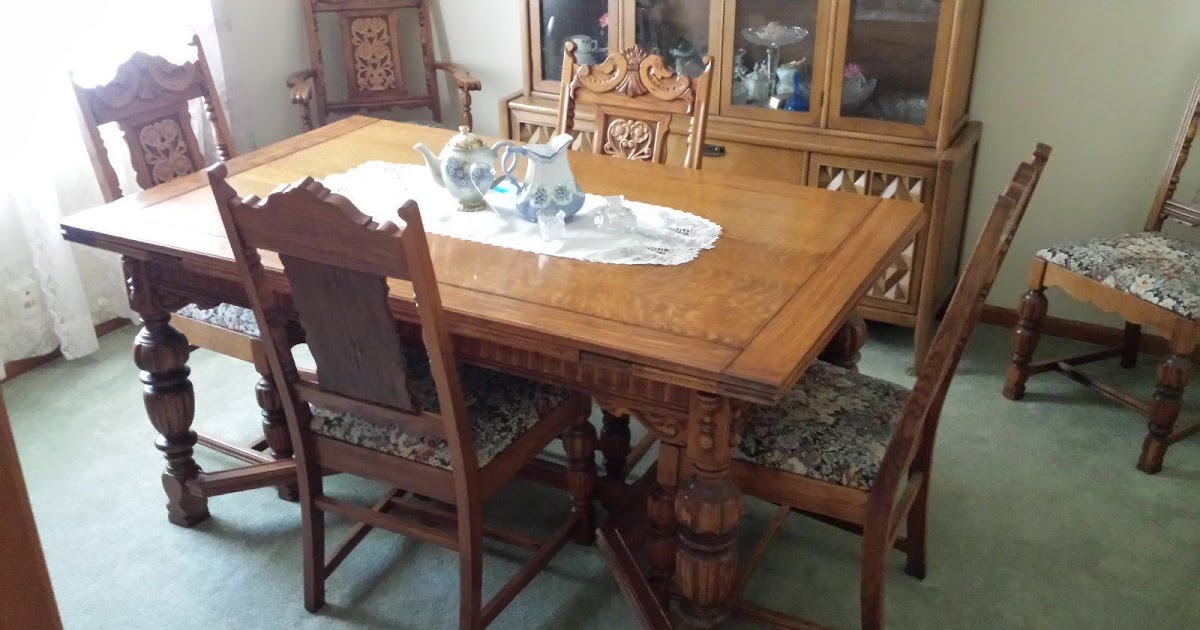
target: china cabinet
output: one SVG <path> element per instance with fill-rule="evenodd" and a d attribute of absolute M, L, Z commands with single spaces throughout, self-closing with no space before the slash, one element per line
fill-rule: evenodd
<path fill-rule="evenodd" d="M 883 270 L 859 309 L 866 318 L 915 328 L 918 363 L 928 343 L 936 310 L 948 296 L 957 272 L 967 199 L 981 124 L 966 119 L 983 0 L 525 0 L 525 80 L 523 90 L 501 101 L 502 133 L 517 141 L 543 141 L 553 133 L 564 42 L 574 41 L 585 53 L 582 64 L 635 44 L 667 58 L 676 72 L 692 76 L 703 69 L 697 60 L 707 52 L 718 58 L 702 169 L 921 202 L 926 210 L 926 227 Z M 672 155 L 682 155 L 688 129 L 672 127 L 668 140 Z M 580 110 L 576 128 L 581 144 L 592 131 L 588 112 Z"/>

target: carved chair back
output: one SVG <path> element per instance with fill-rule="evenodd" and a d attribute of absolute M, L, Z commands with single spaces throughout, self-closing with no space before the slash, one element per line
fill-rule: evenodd
<path fill-rule="evenodd" d="M 275 191 L 264 200 L 253 197 L 241 199 L 226 181 L 224 164 L 210 168 L 209 177 L 251 306 L 267 341 L 267 356 L 277 383 L 300 465 L 309 466 L 321 459 L 319 443 L 310 437 L 311 403 L 336 414 L 348 413 L 375 424 L 402 425 L 407 432 L 447 440 L 456 492 L 461 496 L 473 486 L 478 464 L 458 374 L 423 225 L 415 202 L 409 201 L 397 211 L 404 228 L 390 222 L 378 224 L 342 196 L 331 193 L 312 177 Z M 438 415 L 422 410 L 410 391 L 404 342 L 388 304 L 389 279 L 411 282 L 440 408 Z M 294 361 L 288 339 L 285 315 L 273 289 L 273 280 L 264 271 L 260 251 L 277 255 L 293 294 L 291 300 L 317 367 L 317 377 L 302 376 Z"/>
<path fill-rule="evenodd" d="M 896 491 L 920 450 L 932 448 L 944 400 L 966 345 L 979 319 L 989 291 L 1005 258 L 1051 153 L 1051 147 L 1038 143 L 1031 163 L 1022 163 L 1003 193 L 996 201 L 953 295 L 947 311 L 918 375 L 914 389 L 902 412 L 896 431 L 880 466 L 880 473 L 872 488 L 869 509 L 876 514 L 890 513 Z"/>
<path fill-rule="evenodd" d="M 432 29 L 429 4 L 424 0 L 302 0 L 308 28 L 308 44 L 315 91 L 317 126 L 324 126 L 329 112 L 380 111 L 398 107 L 406 109 L 429 108 L 436 122 L 442 121 L 435 69 Z M 327 69 L 322 52 L 319 24 L 322 13 L 335 16 L 338 24 L 342 63 L 341 68 L 347 87 L 346 100 L 332 102 L 328 100 Z M 422 57 L 425 74 L 425 94 L 410 94 L 405 83 L 403 57 L 404 49 L 400 26 L 403 16 L 415 17 L 418 21 Z"/>
<path fill-rule="evenodd" d="M 1146 224 L 1147 231 L 1160 231 L 1165 221 L 1169 219 L 1193 227 L 1200 226 L 1200 194 L 1193 203 L 1175 201 L 1174 197 L 1184 167 L 1188 159 L 1191 147 L 1200 126 L 1200 77 L 1198 77 L 1191 93 L 1179 132 L 1172 149 L 1171 156 L 1159 187 Z"/>
<path fill-rule="evenodd" d="M 594 152 L 627 159 L 665 163 L 669 126 L 675 115 L 690 116 L 686 154 L 682 164 L 688 168 L 700 168 L 703 144 L 706 131 L 713 66 L 712 56 L 704 56 L 704 71 L 695 79 L 671 72 L 662 56 L 649 54 L 639 45 L 611 55 L 602 63 L 591 66 L 579 66 L 575 56 L 576 44 L 568 41 L 564 59 L 557 129 L 557 133 L 573 133 L 577 104 L 595 105 L 595 130 L 591 145 Z"/>
<path fill-rule="evenodd" d="M 106 84 L 85 88 L 74 82 L 74 90 L 78 101 L 85 141 L 105 202 L 111 202 L 124 196 L 101 136 L 100 125 L 116 122 L 128 146 L 138 185 L 146 189 L 203 169 L 205 162 L 199 142 L 193 130 L 189 104 L 194 99 L 202 99 L 215 136 L 217 157 L 224 162 L 235 154 L 229 127 L 198 37 L 194 36 L 190 44 L 196 48 L 197 60 L 177 65 L 161 57 L 138 52 L 118 67 L 115 77 Z"/>

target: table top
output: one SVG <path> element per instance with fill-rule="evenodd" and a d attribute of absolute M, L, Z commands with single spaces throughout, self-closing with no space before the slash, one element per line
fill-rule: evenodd
<path fill-rule="evenodd" d="M 636 369 L 657 380 L 757 401 L 777 401 L 794 384 L 887 263 L 914 235 L 923 222 L 920 204 L 626 160 L 572 151 L 569 163 L 584 191 L 677 208 L 713 220 L 724 228 L 720 240 L 695 260 L 678 266 L 610 265 L 540 255 L 431 234 L 431 252 L 452 333 L 485 333 L 494 339 L 509 335 L 576 351 L 592 359 Z M 72 215 L 61 224 L 65 239 L 143 259 L 164 259 L 212 277 L 239 278 L 205 173 L 196 173 L 108 204 Z M 411 146 L 422 141 L 436 150 L 453 134 L 447 131 L 356 116 L 229 160 L 230 184 L 241 194 L 265 195 L 284 183 L 342 172 L 369 160 L 423 163 Z M 411 289 L 396 281 L 393 287 L 394 302 L 411 299 Z M 265 260 L 268 268 L 279 269 L 277 261 Z"/>

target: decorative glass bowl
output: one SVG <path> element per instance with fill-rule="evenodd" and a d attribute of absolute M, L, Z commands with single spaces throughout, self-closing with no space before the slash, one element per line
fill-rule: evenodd
<path fill-rule="evenodd" d="M 777 48 L 798 43 L 806 38 L 809 34 L 808 30 L 800 26 L 786 26 L 776 22 L 771 22 L 766 25 L 759 27 L 748 27 L 743 30 L 743 36 L 751 43 L 772 48 Z"/>

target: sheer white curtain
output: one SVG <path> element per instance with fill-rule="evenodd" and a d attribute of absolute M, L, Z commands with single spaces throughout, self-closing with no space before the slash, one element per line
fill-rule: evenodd
<path fill-rule="evenodd" d="M 59 0 L 53 3 L 10 2 L 0 23 L 0 74 L 6 89 L 0 97 L 0 379 L 4 362 L 61 349 L 68 359 L 82 356 L 98 348 L 93 324 L 113 318 L 130 316 L 117 256 L 63 242 L 58 225 L 62 217 L 103 202 L 82 138 L 69 72 L 82 84 L 97 84 L 111 79 L 116 67 L 138 49 L 179 61 L 195 56 L 186 43 L 194 32 L 200 35 L 222 99 L 225 81 L 210 0 Z M 127 194 L 138 190 L 128 166 L 128 152 L 116 129 L 105 129 L 105 141 Z M 212 138 L 206 127 L 198 137 Z M 203 124 L 204 117 L 193 113 L 193 119 Z"/>

